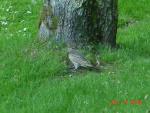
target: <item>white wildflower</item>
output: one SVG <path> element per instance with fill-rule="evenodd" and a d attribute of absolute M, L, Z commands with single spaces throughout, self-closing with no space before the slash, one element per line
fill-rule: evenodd
<path fill-rule="evenodd" d="M 149 95 L 147 93 L 144 98 L 146 100 L 147 100 Z"/>
<path fill-rule="evenodd" d="M 33 13 L 30 11 L 25 12 L 28 14 L 29 14 Z"/>
<path fill-rule="evenodd" d="M 10 9 L 9 8 L 5 10 L 7 11 L 8 13 Z"/>
<path fill-rule="evenodd" d="M 1 21 L 2 26 L 3 25 L 7 25 L 9 23 L 6 21 Z"/>
<path fill-rule="evenodd" d="M 26 32 L 27 30 L 27 28 L 24 28 L 23 31 Z"/>
<path fill-rule="evenodd" d="M 69 76 L 70 77 L 72 77 L 71 73 Z"/>
<path fill-rule="evenodd" d="M 21 23 L 25 21 L 26 20 L 21 20 Z"/>
<path fill-rule="evenodd" d="M 14 14 L 17 14 L 18 12 L 19 11 L 15 11 Z"/>

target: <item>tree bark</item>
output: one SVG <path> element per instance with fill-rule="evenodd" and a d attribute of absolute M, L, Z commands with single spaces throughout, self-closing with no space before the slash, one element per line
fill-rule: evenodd
<path fill-rule="evenodd" d="M 116 44 L 117 23 L 118 18 L 118 14 L 117 5 L 118 1 L 116 0 L 48 0 L 53 9 L 53 13 L 58 19 L 58 23 L 56 39 L 58 41 L 63 40 L 69 45 L 67 46 L 76 47 L 80 47 L 86 45 L 102 43 L 106 43 L 114 47 Z"/>

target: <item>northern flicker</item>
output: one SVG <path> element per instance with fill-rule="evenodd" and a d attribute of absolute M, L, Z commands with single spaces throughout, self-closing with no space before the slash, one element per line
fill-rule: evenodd
<path fill-rule="evenodd" d="M 80 67 L 82 67 L 89 68 L 87 67 L 92 68 L 94 67 L 82 54 L 78 51 L 76 49 L 68 48 L 68 55 L 70 60 L 73 64 L 75 68 L 75 70 L 79 68 Z"/>

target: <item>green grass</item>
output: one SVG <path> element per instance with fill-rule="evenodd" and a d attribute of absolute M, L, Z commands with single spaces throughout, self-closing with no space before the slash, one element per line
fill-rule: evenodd
<path fill-rule="evenodd" d="M 100 73 L 92 71 L 88 71 L 86 72 L 73 74 L 73 77 L 69 77 L 70 73 L 67 72 L 67 67 L 63 60 L 66 59 L 65 50 L 59 51 L 58 50 L 54 51 L 50 50 L 49 47 L 40 47 L 33 43 L 36 37 L 37 31 L 37 26 L 39 15 L 39 10 L 42 4 L 42 0 L 37 0 L 37 4 L 31 4 L 31 0 L 21 0 L 23 1 L 15 0 L 10 1 L 8 0 L 1 0 L 0 9 L 0 113 L 148 113 L 150 110 L 150 7 L 150 0 L 119 0 L 119 23 L 117 41 L 121 47 L 115 51 L 103 46 L 99 48 L 101 61 L 112 65 L 106 65 Z M 121 102 L 125 100 L 131 101 L 132 100 L 141 100 L 143 105 L 131 105 L 130 103 L 126 105 L 122 104 L 116 105 L 111 104 L 112 99 Z M 28 10 L 32 13 L 27 13 Z"/>

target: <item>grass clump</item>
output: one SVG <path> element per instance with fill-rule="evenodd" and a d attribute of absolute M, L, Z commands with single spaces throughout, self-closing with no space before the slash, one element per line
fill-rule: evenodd
<path fill-rule="evenodd" d="M 150 12 L 149 8 L 150 2 L 149 0 L 129 0 L 123 1 L 119 0 L 119 22 L 121 26 L 118 29 L 117 41 L 120 45 L 120 49 L 113 50 L 109 48 L 100 46 L 98 50 L 100 54 L 100 61 L 106 64 L 100 73 L 92 71 L 86 71 L 82 73 L 75 73 L 71 78 L 66 64 L 66 51 L 63 46 L 60 50 L 56 48 L 51 48 L 47 42 L 45 46 L 40 46 L 40 43 L 35 45 L 34 40 L 36 40 L 39 11 L 42 5 L 42 0 L 37 0 L 35 5 L 31 3 L 33 2 L 26 0 L 21 1 L 17 0 L 10 1 L 6 0 L 1 2 L 0 7 L 0 81 L 0 112 L 3 113 L 66 113 L 111 113 L 115 112 L 122 113 L 148 113 L 150 104 L 150 67 L 150 35 L 149 31 L 150 27 Z M 142 105 L 130 105 L 131 100 L 142 100 Z M 110 104 L 112 100 L 117 100 L 121 104 L 114 105 Z M 128 100 L 128 105 L 122 104 L 124 100 Z M 129 23 L 127 27 L 125 23 Z"/>

